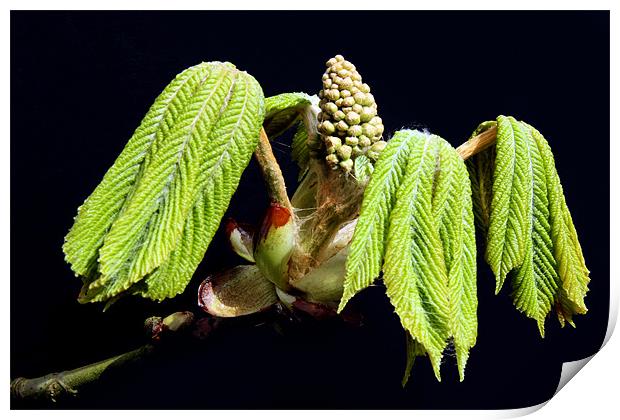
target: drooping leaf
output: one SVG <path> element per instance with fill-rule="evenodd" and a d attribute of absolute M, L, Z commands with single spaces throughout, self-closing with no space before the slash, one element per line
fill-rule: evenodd
<path fill-rule="evenodd" d="M 435 173 L 440 145 L 440 137 L 424 135 L 414 137 L 404 178 L 396 194 L 396 201 L 389 219 L 383 278 L 387 289 L 387 294 L 399 317 L 403 326 L 425 349 L 431 360 L 436 377 L 440 381 L 440 365 L 443 351 L 450 336 L 448 278 L 438 223 L 433 213 L 433 192 Z"/>
<path fill-rule="evenodd" d="M 96 275 L 99 250 L 106 234 L 135 189 L 144 165 L 144 161 L 155 140 L 167 137 L 172 126 L 185 107 L 188 100 L 211 72 L 211 63 L 202 63 L 184 71 L 175 78 L 156 99 L 140 125 L 128 142 L 124 149 L 94 191 L 79 208 L 74 225 L 66 236 L 63 248 L 66 258 L 75 274 L 90 277 Z"/>
<path fill-rule="evenodd" d="M 565 199 L 549 145 L 541 134 L 532 127 L 511 117 L 499 116 L 498 121 L 498 130 L 492 193 L 490 224 L 487 239 L 487 258 L 497 277 L 498 291 L 504 276 L 511 271 L 514 304 L 518 309 L 537 321 L 540 333 L 544 338 L 544 321 L 553 307 L 562 326 L 567 322 L 573 325 L 572 316 L 588 311 L 583 300 L 588 290 L 589 275 Z M 474 185 L 489 178 L 480 171 L 471 172 Z M 518 261 L 518 257 L 522 248 L 524 257 Z M 492 226 L 501 226 L 505 228 L 492 230 Z M 472 164 L 471 168 L 482 168 Z M 483 200 L 486 194 L 479 194 Z"/>
<path fill-rule="evenodd" d="M 404 388 L 407 384 L 409 380 L 412 368 L 413 368 L 416 357 L 427 355 L 424 349 L 416 340 L 412 338 L 409 332 L 405 331 L 406 337 L 406 364 L 405 369 L 401 383 L 401 386 Z"/>
<path fill-rule="evenodd" d="M 545 168 L 539 148 L 527 127 L 520 123 L 526 135 L 524 139 L 528 150 L 528 157 L 532 171 L 532 184 L 530 188 L 532 190 L 529 215 L 531 219 L 524 221 L 528 227 L 525 238 L 525 253 L 523 263 L 515 270 L 513 284 L 513 297 L 515 306 L 529 317 L 536 320 L 541 334 L 544 338 L 544 322 L 553 305 L 558 286 L 558 281 L 556 264 L 553 254 L 553 246 L 550 234 L 550 204 L 548 196 Z"/>
<path fill-rule="evenodd" d="M 98 279 L 85 285 L 81 297 L 82 302 L 107 300 L 137 284 L 131 291 L 153 299 L 159 300 L 176 295 L 184 289 L 203 256 L 237 186 L 242 172 L 247 165 L 258 140 L 258 135 L 264 115 L 264 101 L 261 86 L 247 73 L 238 71 L 230 63 L 207 63 L 208 72 L 192 94 L 186 96 L 183 104 L 177 104 L 175 110 L 183 109 L 174 120 L 166 121 L 166 128 L 149 149 L 140 169 L 140 176 L 129 198 L 105 235 L 99 254 Z"/>
<path fill-rule="evenodd" d="M 221 129 L 205 152 L 207 167 L 201 174 L 202 189 L 192 211 L 191 215 L 187 218 L 182 241 L 167 260 L 145 279 L 146 291 L 141 292 L 141 296 L 156 300 L 162 300 L 175 295 L 183 291 L 203 258 L 208 246 L 217 230 L 240 180 L 243 171 L 247 166 L 257 144 L 263 110 L 262 91 L 259 84 L 248 74 L 240 73 L 232 98 L 241 97 L 245 98 L 232 107 L 237 109 L 238 120 L 229 119 L 227 124 L 234 124 L 229 131 Z"/>
<path fill-rule="evenodd" d="M 527 134 L 521 124 L 511 117 L 500 116 L 497 120 L 498 125 L 495 164 L 493 179 L 491 209 L 487 241 L 486 258 L 496 277 L 496 294 L 500 290 L 508 272 L 522 264 L 525 256 L 526 246 L 526 238 L 529 226 L 527 221 L 531 219 L 532 171 L 530 164 L 527 143 Z"/>
<path fill-rule="evenodd" d="M 375 168 L 368 185 L 365 191 L 360 214 L 352 242 L 347 262 L 344 293 L 339 306 L 339 311 L 343 310 L 349 300 L 357 293 L 371 284 L 379 276 L 385 251 L 385 245 L 389 223 L 389 217 L 396 199 L 396 192 L 404 178 L 410 154 L 414 145 L 427 137 L 423 132 L 409 130 L 404 130 L 396 133 L 390 140 L 376 163 Z"/>
<path fill-rule="evenodd" d="M 292 93 L 285 93 L 269 97 L 265 99 L 265 118 L 263 124 L 265 131 L 270 139 L 276 138 L 292 126 L 301 119 L 301 110 L 305 107 L 311 105 L 312 101 L 311 96 L 301 92 L 294 92 Z"/>
<path fill-rule="evenodd" d="M 453 338 L 461 382 L 464 378 L 464 372 L 470 349 L 475 345 L 477 333 L 476 249 L 474 221 L 472 206 L 470 182 L 465 164 L 453 147 L 441 139 L 433 198 L 433 211 L 439 230 L 448 277 L 449 308 L 448 317 L 450 334 Z"/>
<path fill-rule="evenodd" d="M 125 290 L 161 264 L 175 247 L 182 233 L 185 219 L 195 202 L 196 196 L 200 189 L 199 180 L 200 171 L 207 169 L 203 164 L 205 150 L 211 147 L 213 131 L 222 121 L 232 99 L 232 92 L 238 73 L 231 65 L 214 66 L 209 76 L 189 100 L 183 113 L 179 116 L 169 134 L 157 140 L 150 151 L 150 159 L 146 162 L 143 174 L 130 200 L 110 229 L 100 250 L 100 278 L 92 284 L 92 288 L 105 287 L 111 295 Z"/>
<path fill-rule="evenodd" d="M 568 322 L 573 326 L 572 315 L 577 314 L 585 314 L 587 310 L 584 299 L 588 291 L 589 274 L 571 215 L 566 203 L 562 186 L 556 169 L 552 152 L 545 138 L 533 127 L 526 125 L 533 139 L 537 144 L 545 174 L 549 207 L 549 214 L 550 234 L 553 245 L 553 253 L 557 266 L 557 271 L 560 281 L 560 290 L 556 297 L 556 311 L 561 324 Z"/>

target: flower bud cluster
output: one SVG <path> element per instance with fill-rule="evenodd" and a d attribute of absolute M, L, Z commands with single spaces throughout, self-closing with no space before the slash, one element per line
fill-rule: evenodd
<path fill-rule="evenodd" d="M 386 142 L 381 140 L 384 129 L 381 118 L 377 114 L 377 105 L 368 84 L 362 82 L 362 78 L 353 64 L 340 55 L 337 55 L 326 62 L 327 69 L 323 75 L 323 88 L 319 94 L 321 111 L 318 116 L 319 123 L 318 127 L 323 144 L 309 144 L 311 148 L 324 150 L 326 162 L 333 169 L 341 168 L 346 172 L 350 172 L 353 168 L 355 158 L 364 155 L 374 162 L 386 146 Z"/>

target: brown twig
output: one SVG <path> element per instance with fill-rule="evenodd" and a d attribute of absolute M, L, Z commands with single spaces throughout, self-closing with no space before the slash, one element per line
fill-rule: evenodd
<path fill-rule="evenodd" d="M 259 142 L 254 154 L 259 165 L 265 181 L 269 196 L 272 201 L 286 208 L 293 214 L 293 209 L 287 193 L 284 179 L 279 165 L 274 155 L 268 138 L 264 128 L 261 128 Z"/>
<path fill-rule="evenodd" d="M 493 126 L 462 144 L 456 149 L 463 161 L 495 144 L 497 132 L 497 127 Z"/>

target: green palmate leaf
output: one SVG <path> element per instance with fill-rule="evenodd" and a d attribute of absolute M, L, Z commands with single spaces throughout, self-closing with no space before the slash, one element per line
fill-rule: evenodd
<path fill-rule="evenodd" d="M 347 263 L 344 293 L 339 306 L 339 311 L 343 310 L 348 301 L 359 291 L 369 286 L 379 275 L 385 251 L 385 244 L 389 223 L 389 217 L 396 199 L 396 192 L 403 180 L 407 166 L 408 159 L 414 144 L 426 138 L 425 134 L 418 131 L 404 130 L 398 132 L 391 138 L 376 164 L 373 174 L 365 191 L 360 214 L 353 238 Z"/>
<path fill-rule="evenodd" d="M 99 255 L 98 278 L 86 284 L 81 301 L 101 301 L 121 293 L 142 280 L 132 291 L 154 299 L 170 297 L 182 291 L 202 258 L 256 145 L 265 109 L 261 87 L 251 76 L 237 70 L 230 63 L 205 63 L 206 71 L 190 96 L 186 95 L 181 103 L 175 104 L 176 116 L 164 122 L 165 128 L 161 130 L 146 153 L 133 189 L 104 236 Z M 103 207 L 110 204 L 102 202 Z"/>
<path fill-rule="evenodd" d="M 312 103 L 312 97 L 302 92 L 294 92 L 292 93 L 285 93 L 269 97 L 265 99 L 265 119 L 263 125 L 267 134 L 270 139 L 277 137 L 291 127 L 301 119 L 301 111 Z"/>
<path fill-rule="evenodd" d="M 526 125 L 538 147 L 546 181 L 546 189 L 549 205 L 548 209 L 551 240 L 553 244 L 553 253 L 557 266 L 557 271 L 560 281 L 560 287 L 555 301 L 557 314 L 563 327 L 565 321 L 573 325 L 572 318 L 573 314 L 584 314 L 588 311 L 584 301 L 585 296 L 588 291 L 589 275 L 570 212 L 567 207 L 561 183 L 556 169 L 552 152 L 546 140 L 537 130 L 530 126 Z"/>
<path fill-rule="evenodd" d="M 522 264 L 525 256 L 527 235 L 531 218 L 532 184 L 532 172 L 529 157 L 527 134 L 523 126 L 511 117 L 500 116 L 497 120 L 498 125 L 497 136 L 495 165 L 493 179 L 493 193 L 487 242 L 486 258 L 496 277 L 496 293 L 500 290 L 508 272 Z"/>
<path fill-rule="evenodd" d="M 460 376 L 462 380 L 469 352 L 475 343 L 477 331 L 476 254 L 470 183 L 465 164 L 453 147 L 439 137 L 417 131 L 398 131 L 388 144 L 377 163 L 366 191 L 347 262 L 345 289 L 340 305 L 340 311 L 355 293 L 371 284 L 379 275 L 382 266 L 388 295 L 404 327 L 411 336 L 408 346 L 408 366 L 403 382 L 406 382 L 414 356 L 428 353 L 438 380 L 442 354 L 450 338 L 454 339 Z"/>
<path fill-rule="evenodd" d="M 436 377 L 440 380 L 440 364 L 444 348 L 451 333 L 449 315 L 450 309 L 448 279 L 438 222 L 433 213 L 433 192 L 435 173 L 441 141 L 437 136 L 424 135 L 415 137 L 409 157 L 403 181 L 396 193 L 396 202 L 390 216 L 385 254 L 384 279 L 388 295 L 405 329 L 410 332 L 413 338 L 423 346 L 430 357 Z"/>
<path fill-rule="evenodd" d="M 442 139 L 439 151 L 439 162 L 433 194 L 433 213 L 438 225 L 448 277 L 449 308 L 448 317 L 450 332 L 453 337 L 460 377 L 463 381 L 465 367 L 469 354 L 469 350 L 475 345 L 477 333 L 476 255 L 474 220 L 472 210 L 471 189 L 467 171 L 464 163 L 454 148 Z"/>
<path fill-rule="evenodd" d="M 511 117 L 499 116 L 498 129 L 488 236 L 487 258 L 497 277 L 499 290 L 506 274 L 512 270 L 513 301 L 518 309 L 537 322 L 541 336 L 544 336 L 544 321 L 554 306 L 562 327 L 566 321 L 573 326 L 572 315 L 587 313 L 584 298 L 588 290 L 589 275 L 565 199 L 549 145 L 540 133 L 532 127 Z M 482 192 L 481 184 L 489 179 L 486 169 L 487 162 L 483 156 L 479 162 L 469 165 L 474 186 L 474 199 L 480 209 L 484 209 L 488 194 Z"/>
<path fill-rule="evenodd" d="M 120 155 L 104 177 L 102 181 L 79 209 L 72 228 L 66 237 L 63 248 L 66 258 L 76 275 L 89 276 L 96 276 L 98 252 L 103 242 L 104 237 L 135 189 L 147 154 L 156 138 L 162 138 L 168 134 L 173 123 L 183 109 L 187 100 L 210 73 L 211 67 L 210 63 L 203 63 L 186 70 L 177 76 L 158 97 Z"/>

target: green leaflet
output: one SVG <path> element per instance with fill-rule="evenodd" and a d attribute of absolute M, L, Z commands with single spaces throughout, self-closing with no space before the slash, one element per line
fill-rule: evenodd
<path fill-rule="evenodd" d="M 227 109 L 231 91 L 235 81 L 237 72 L 231 65 L 221 65 L 213 68 L 209 75 L 186 104 L 184 112 L 180 115 L 167 136 L 157 139 L 150 151 L 141 179 L 135 189 L 132 197 L 110 229 L 99 252 L 100 271 L 102 276 L 90 286 L 96 288 L 106 285 L 107 293 L 113 295 L 124 290 L 160 265 L 175 247 L 181 235 L 185 220 L 194 203 L 198 188 L 199 171 L 203 169 L 201 151 L 205 150 L 215 125 L 221 121 L 222 112 Z"/>
<path fill-rule="evenodd" d="M 564 195 L 562 186 L 556 169 L 552 152 L 545 138 L 534 128 L 526 124 L 530 131 L 532 137 L 537 144 L 545 174 L 549 207 L 549 214 L 550 234 L 553 245 L 553 253 L 557 266 L 557 271 L 560 281 L 559 291 L 556 297 L 556 309 L 559 320 L 562 326 L 567 322 L 574 326 L 572 319 L 573 314 L 584 314 L 588 311 L 584 301 L 585 296 L 588 291 L 589 275 L 575 228 Z"/>
<path fill-rule="evenodd" d="M 477 333 L 476 253 L 474 218 L 472 211 L 471 189 L 466 167 L 456 150 L 445 141 L 441 140 L 439 152 L 439 162 L 433 194 L 433 214 L 438 223 L 439 234 L 443 245 L 443 253 L 448 276 L 449 308 L 449 323 L 450 333 L 454 340 L 460 379 L 464 380 L 464 372 L 470 349 L 475 345 Z"/>
<path fill-rule="evenodd" d="M 344 291 L 338 310 L 342 311 L 348 302 L 356 293 L 369 286 L 379 275 L 385 251 L 385 242 L 389 225 L 389 217 L 395 202 L 397 190 L 403 179 L 412 147 L 415 142 L 425 138 L 425 134 L 418 131 L 404 130 L 398 132 L 391 138 L 376 164 L 373 174 L 365 191 L 360 214 L 352 242 L 347 263 Z"/>
<path fill-rule="evenodd" d="M 309 162 L 310 156 L 309 157 L 308 139 L 309 135 L 305 125 L 301 121 L 297 126 L 292 142 L 291 147 L 291 155 L 293 159 L 303 171 L 300 171 L 298 179 L 301 179 L 305 173 L 304 168 L 307 168 Z"/>
<path fill-rule="evenodd" d="M 301 110 L 312 104 L 312 97 L 302 92 L 294 92 L 292 93 L 285 93 L 269 97 L 265 99 L 265 117 L 263 125 L 267 134 L 270 139 L 277 137 L 291 127 L 300 120 Z"/>
<path fill-rule="evenodd" d="M 234 123 L 234 128 L 227 133 L 221 133 L 214 137 L 219 140 L 211 144 L 206 154 L 206 161 L 213 170 L 201 172 L 202 190 L 190 216 L 186 221 L 185 229 L 181 244 L 162 265 L 145 279 L 146 291 L 140 291 L 141 295 L 157 301 L 174 296 L 184 289 L 201 261 L 211 240 L 219 227 L 220 222 L 238 185 L 243 171 L 247 166 L 257 143 L 263 109 L 262 92 L 260 86 L 252 77 L 245 73 L 240 73 L 233 95 L 242 95 L 244 100 L 231 107 L 237 110 L 238 116 Z"/>
<path fill-rule="evenodd" d="M 490 147 L 475 155 L 465 161 L 471 182 L 472 198 L 475 224 L 482 234 L 482 238 L 486 238 L 489 225 L 492 196 L 493 171 L 495 164 L 495 147 Z M 476 136 L 492 126 L 496 126 L 496 121 L 482 123 L 474 132 L 470 138 Z"/>
<path fill-rule="evenodd" d="M 410 377 L 411 371 L 413 367 L 415 360 L 417 356 L 422 356 L 426 355 L 426 352 L 422 346 L 413 338 L 409 332 L 405 332 L 406 336 L 406 365 L 402 380 L 400 385 L 404 388 L 408 382 Z"/>
<path fill-rule="evenodd" d="M 299 179 L 303 178 L 307 171 L 310 154 L 309 143 L 316 143 L 318 134 L 317 129 L 318 97 L 299 92 L 293 93 L 285 93 L 270 97 L 265 99 L 266 112 L 263 124 L 268 136 L 272 141 L 291 127 L 296 124 L 296 128 L 291 145 L 291 152 L 293 160 L 297 163 L 300 168 Z"/>
<path fill-rule="evenodd" d="M 528 157 L 532 171 L 531 200 L 528 204 L 530 208 L 529 214 L 530 218 L 524 222 L 527 227 L 525 239 L 525 253 L 522 265 L 515 270 L 513 282 L 513 298 L 516 308 L 524 312 L 527 316 L 536 320 L 538 325 L 541 336 L 544 336 L 544 321 L 552 306 L 557 289 L 558 280 L 556 272 L 556 265 L 553 255 L 553 246 L 550 235 L 550 215 L 546 176 L 541 154 L 538 146 L 530 134 L 529 130 L 520 122 L 526 134 L 524 139 L 528 150 Z"/>
<path fill-rule="evenodd" d="M 496 294 L 501 289 L 507 273 L 521 265 L 524 259 L 526 247 L 526 237 L 528 233 L 531 216 L 532 176 L 527 139 L 527 133 L 524 129 L 514 118 L 501 116 L 497 120 L 498 125 L 495 166 L 493 178 L 493 193 L 487 242 L 486 258 L 496 277 Z"/>
<path fill-rule="evenodd" d="M 532 127 L 511 117 L 499 116 L 489 228 L 487 238 L 487 259 L 497 277 L 499 290 L 506 274 L 512 270 L 512 294 L 515 306 L 529 317 L 537 321 L 540 333 L 544 338 L 544 321 L 554 306 L 562 327 L 567 322 L 573 325 L 572 315 L 587 313 L 584 298 L 588 290 L 589 275 L 565 199 L 549 145 L 541 134 Z M 469 167 L 474 187 L 474 199 L 480 209 L 485 208 L 483 202 L 489 193 L 481 193 L 481 183 L 489 179 L 486 169 L 489 162 L 483 155 L 478 162 L 473 162 Z M 504 226 L 503 231 L 496 226 Z"/>
<path fill-rule="evenodd" d="M 91 276 L 96 274 L 98 253 L 106 234 L 136 186 L 144 159 L 156 138 L 165 137 L 174 121 L 182 111 L 187 100 L 210 72 L 212 64 L 202 63 L 184 71 L 175 78 L 157 98 L 124 149 L 94 191 L 78 209 L 74 225 L 66 236 L 63 248 L 66 258 L 76 275 Z"/>
<path fill-rule="evenodd" d="M 396 193 L 396 202 L 389 218 L 390 222 L 387 237 L 383 278 L 387 289 L 387 294 L 399 317 L 404 328 L 411 333 L 412 337 L 421 344 L 429 355 L 436 377 L 440 381 L 440 365 L 443 351 L 450 335 L 448 278 L 437 221 L 434 216 L 432 207 L 435 172 L 440 144 L 440 139 L 435 136 L 426 135 L 416 138 L 412 145 L 404 178 Z"/>
<path fill-rule="evenodd" d="M 264 102 L 261 87 L 248 73 L 238 71 L 230 63 L 205 63 L 207 70 L 191 95 L 184 95 L 184 101 L 174 105 L 175 116 L 165 121 L 150 148 L 142 153 L 146 153 L 131 193 L 103 238 L 103 244 L 99 250 L 98 278 L 85 286 L 80 301 L 105 301 L 135 285 L 130 291 L 157 300 L 176 295 L 184 289 L 204 254 L 255 147 L 264 113 Z M 100 202 L 104 208 L 109 202 Z"/>

